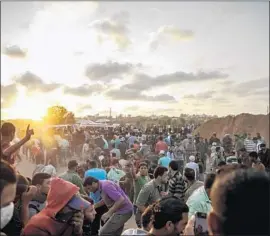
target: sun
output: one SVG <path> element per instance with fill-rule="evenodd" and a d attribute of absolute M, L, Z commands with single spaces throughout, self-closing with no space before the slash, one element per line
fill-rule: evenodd
<path fill-rule="evenodd" d="M 41 120 L 45 116 L 47 109 L 50 105 L 46 103 L 46 98 L 45 100 L 44 95 L 42 96 L 37 95 L 29 96 L 26 93 L 26 89 L 22 87 L 18 87 L 18 95 L 16 99 L 16 101 L 8 110 L 8 117 L 12 119 L 24 119 Z"/>

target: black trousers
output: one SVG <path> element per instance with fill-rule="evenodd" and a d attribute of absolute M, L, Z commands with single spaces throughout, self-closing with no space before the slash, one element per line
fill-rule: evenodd
<path fill-rule="evenodd" d="M 107 205 L 106 207 L 105 205 L 95 209 L 96 211 L 96 215 L 94 220 L 91 225 L 92 226 L 91 231 L 91 235 L 94 236 L 98 235 L 99 229 L 100 229 L 100 225 L 103 226 L 104 224 L 101 220 L 101 216 L 108 211 Z"/>

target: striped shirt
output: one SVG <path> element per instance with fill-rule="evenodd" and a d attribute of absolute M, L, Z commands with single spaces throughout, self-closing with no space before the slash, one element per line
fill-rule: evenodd
<path fill-rule="evenodd" d="M 185 191 L 186 187 L 185 182 L 180 172 L 178 171 L 173 171 L 170 179 L 169 180 L 169 194 L 175 196 L 176 196 L 181 199 L 184 199 Z"/>
<path fill-rule="evenodd" d="M 245 139 L 244 144 L 245 148 L 248 153 L 255 151 L 256 151 L 256 144 L 252 141 L 254 140 L 249 139 Z"/>

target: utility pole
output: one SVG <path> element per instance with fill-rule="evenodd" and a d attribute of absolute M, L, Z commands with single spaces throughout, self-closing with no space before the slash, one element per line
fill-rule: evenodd
<path fill-rule="evenodd" d="M 111 109 L 110 107 L 109 114 L 110 119 L 112 117 L 111 114 Z"/>

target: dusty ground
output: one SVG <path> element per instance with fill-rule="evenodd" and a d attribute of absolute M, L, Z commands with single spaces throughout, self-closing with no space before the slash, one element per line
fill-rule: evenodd
<path fill-rule="evenodd" d="M 32 176 L 32 174 L 35 168 L 35 165 L 26 160 L 24 160 L 18 164 L 17 168 L 19 171 L 23 176 L 31 178 Z M 135 220 L 133 215 L 132 217 L 125 225 L 125 229 L 132 228 L 137 228 L 136 225 Z M 57 172 L 59 174 L 65 171 L 65 168 L 62 167 L 58 169 Z"/>

